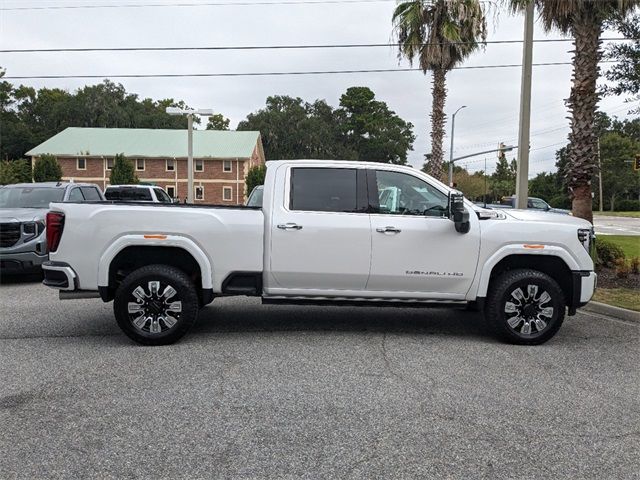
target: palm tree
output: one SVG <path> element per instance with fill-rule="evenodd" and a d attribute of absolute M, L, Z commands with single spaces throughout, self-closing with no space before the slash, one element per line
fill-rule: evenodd
<path fill-rule="evenodd" d="M 406 57 L 412 65 L 416 56 L 423 72 L 433 71 L 431 127 L 431 137 L 432 151 L 427 167 L 429 173 L 436 178 L 442 179 L 443 143 L 445 120 L 444 109 L 446 97 L 446 74 L 479 47 L 480 43 L 486 39 L 486 21 L 483 7 L 479 0 L 412 0 L 399 3 L 393 14 L 394 33 L 399 45 L 399 57 Z"/>
<path fill-rule="evenodd" d="M 568 152 L 568 166 L 565 176 L 572 196 L 572 215 L 591 221 L 593 220 L 592 209 L 591 182 L 596 169 L 597 153 L 597 144 L 595 128 L 595 116 L 599 96 L 596 85 L 599 74 L 598 64 L 602 55 L 600 47 L 603 23 L 617 15 L 626 15 L 640 4 L 639 0 L 509 0 L 509 4 L 513 12 L 523 10 L 532 1 L 534 2 L 546 31 L 557 29 L 564 34 L 571 34 L 574 39 L 572 84 L 569 97 L 566 102 L 571 115 Z"/>

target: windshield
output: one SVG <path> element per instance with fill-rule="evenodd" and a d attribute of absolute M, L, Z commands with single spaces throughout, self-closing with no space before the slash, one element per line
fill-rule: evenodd
<path fill-rule="evenodd" d="M 0 208 L 48 208 L 50 202 L 62 202 L 64 195 L 64 188 L 24 187 L 7 187 L 0 189 Z"/>

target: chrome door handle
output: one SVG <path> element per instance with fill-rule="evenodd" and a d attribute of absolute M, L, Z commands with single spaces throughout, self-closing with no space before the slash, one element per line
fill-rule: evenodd
<path fill-rule="evenodd" d="M 380 233 L 399 233 L 402 231 L 392 226 L 387 226 L 385 227 L 380 227 L 376 228 L 376 231 Z"/>
<path fill-rule="evenodd" d="M 287 230 L 301 230 L 303 227 L 294 223 L 288 223 L 284 224 L 278 224 L 277 227 L 278 229 Z"/>

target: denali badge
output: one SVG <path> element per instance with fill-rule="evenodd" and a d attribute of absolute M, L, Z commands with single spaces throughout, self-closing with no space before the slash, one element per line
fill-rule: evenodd
<path fill-rule="evenodd" d="M 461 272 L 448 272 L 428 271 L 424 271 L 416 270 L 412 271 L 408 270 L 404 273 L 407 275 L 433 276 L 452 276 L 461 277 L 465 275 Z"/>

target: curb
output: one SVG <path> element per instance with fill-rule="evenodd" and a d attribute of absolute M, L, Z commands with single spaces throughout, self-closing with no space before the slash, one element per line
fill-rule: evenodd
<path fill-rule="evenodd" d="M 591 301 L 581 309 L 582 310 L 609 316 L 619 319 L 640 324 L 640 312 L 638 312 L 593 301 Z"/>

